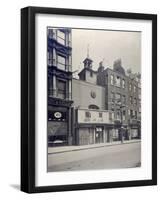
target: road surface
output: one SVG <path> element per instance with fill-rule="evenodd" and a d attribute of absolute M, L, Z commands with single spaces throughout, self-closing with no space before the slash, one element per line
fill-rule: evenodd
<path fill-rule="evenodd" d="M 140 141 L 135 143 L 123 144 L 110 146 L 84 150 L 67 152 L 54 154 L 49 154 L 48 157 L 48 172 L 61 171 L 86 170 L 105 169 L 126 168 L 139 167 L 141 163 L 141 145 Z"/>

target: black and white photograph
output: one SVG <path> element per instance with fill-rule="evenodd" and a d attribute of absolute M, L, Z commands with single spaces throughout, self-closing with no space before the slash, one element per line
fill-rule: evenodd
<path fill-rule="evenodd" d="M 157 185 L 157 16 L 154 14 L 115 12 L 108 11 L 35 7 L 26 7 L 21 10 L 21 94 L 21 185 L 21 190 L 29 193 L 95 189 Z"/>
<path fill-rule="evenodd" d="M 47 57 L 47 103 L 47 172 L 77 171 L 88 170 L 118 169 L 131 168 L 137 168 L 141 167 L 141 145 L 142 141 L 141 124 L 141 67 L 141 39 L 142 35 L 141 31 L 133 31 L 93 29 L 82 29 L 70 27 L 47 27 L 46 35 Z"/>

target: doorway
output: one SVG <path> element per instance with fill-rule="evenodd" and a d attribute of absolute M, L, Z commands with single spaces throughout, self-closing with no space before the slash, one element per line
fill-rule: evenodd
<path fill-rule="evenodd" d="M 95 143 L 102 143 L 103 141 L 103 127 L 96 127 L 95 131 L 96 129 L 95 134 Z"/>

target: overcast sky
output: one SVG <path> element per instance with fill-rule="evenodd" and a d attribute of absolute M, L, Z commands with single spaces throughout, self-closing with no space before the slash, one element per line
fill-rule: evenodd
<path fill-rule="evenodd" d="M 104 59 L 103 63 L 105 67 L 109 66 L 108 67 L 112 68 L 114 60 L 121 58 L 122 62 L 122 66 L 127 70 L 128 68 L 132 68 L 132 72 L 136 72 L 136 73 L 141 71 L 141 33 L 139 32 L 132 32 L 114 31 L 90 30 L 76 29 L 72 29 L 72 61 L 73 71 L 77 70 L 81 71 L 82 68 L 83 70 L 83 60 L 87 57 L 87 53 L 88 43 L 89 45 L 89 56 L 93 61 L 93 70 L 97 70 L 100 61 Z"/>

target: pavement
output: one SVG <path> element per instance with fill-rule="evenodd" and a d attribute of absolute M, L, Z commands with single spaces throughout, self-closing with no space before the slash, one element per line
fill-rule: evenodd
<path fill-rule="evenodd" d="M 110 146 L 117 145 L 122 145 L 132 143 L 141 142 L 141 140 L 139 139 L 134 139 L 130 140 L 125 140 L 122 144 L 121 141 L 116 141 L 108 143 L 104 143 L 94 144 L 85 145 L 75 146 L 76 145 L 66 146 L 52 147 L 48 147 L 48 154 L 55 154 L 69 152 L 73 151 L 77 151 L 89 149 L 98 148 Z"/>

